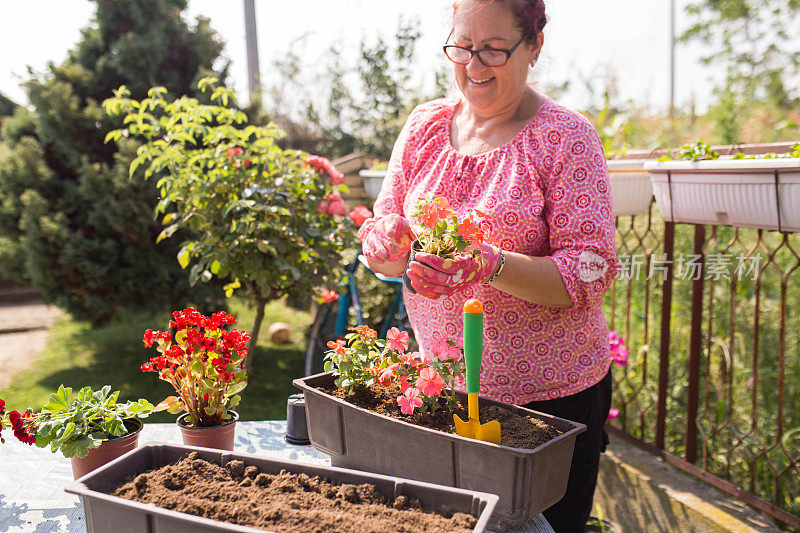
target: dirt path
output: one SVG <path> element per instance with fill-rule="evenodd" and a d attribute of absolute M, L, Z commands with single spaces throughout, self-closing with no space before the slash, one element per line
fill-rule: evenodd
<path fill-rule="evenodd" d="M 49 333 L 49 329 L 62 312 L 58 308 L 34 301 L 16 304 L 0 305 L 0 388 L 4 387 L 10 383 L 16 375 L 27 367 L 45 348 Z"/>

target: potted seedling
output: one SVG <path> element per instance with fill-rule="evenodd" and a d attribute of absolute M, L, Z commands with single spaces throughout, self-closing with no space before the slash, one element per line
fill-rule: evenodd
<path fill-rule="evenodd" d="M 37 412 L 29 408 L 23 413 L 12 411 L 0 417 L 5 419 L 13 429 L 16 437 L 22 442 L 44 448 L 49 446 L 52 452 L 58 452 L 71 459 L 73 474 L 76 479 L 136 447 L 143 425 L 140 419 L 145 418 L 153 412 L 154 406 L 144 399 L 122 403 L 118 403 L 119 392 L 107 385 L 96 391 L 87 386 L 77 391 L 61 385 L 56 392 L 51 394 L 48 402 Z"/>

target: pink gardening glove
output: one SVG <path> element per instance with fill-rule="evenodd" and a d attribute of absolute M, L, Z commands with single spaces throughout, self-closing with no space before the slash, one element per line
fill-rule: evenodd
<path fill-rule="evenodd" d="M 479 248 L 481 253 L 474 258 L 469 257 L 453 260 L 422 252 L 416 252 L 414 261 L 410 262 L 406 272 L 414 289 L 420 294 L 429 298 L 435 299 L 442 295 L 450 295 L 476 283 L 486 282 L 494 272 L 498 265 L 500 254 L 498 249 L 487 244 L 481 244 Z"/>
<path fill-rule="evenodd" d="M 411 243 L 415 240 L 416 236 L 413 232 L 408 221 L 404 218 L 396 214 L 390 214 L 385 216 L 366 220 L 360 229 L 358 235 L 362 242 L 362 250 L 367 259 L 378 264 L 396 261 L 410 252 Z"/>

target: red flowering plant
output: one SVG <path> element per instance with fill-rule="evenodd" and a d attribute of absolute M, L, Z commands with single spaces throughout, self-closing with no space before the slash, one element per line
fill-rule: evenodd
<path fill-rule="evenodd" d="M 386 340 L 377 338 L 377 332 L 364 324 L 350 329 L 344 340 L 329 341 L 325 358 L 324 369 L 333 373 L 336 386 L 345 389 L 349 394 L 376 384 L 386 387 L 398 385 L 401 393 L 396 399 L 402 414 L 411 415 L 418 409 L 420 413 L 433 413 L 442 407 L 452 412 L 460 408 L 455 393 L 455 386 L 464 379 L 463 351 L 452 343 L 441 341 L 434 346 L 431 356 L 425 356 L 418 352 L 408 352 L 409 333 L 390 328 Z"/>
<path fill-rule="evenodd" d="M 240 290 L 255 302 L 257 322 L 251 329 L 250 355 L 256 343 L 266 303 L 289 296 L 297 308 L 309 305 L 317 287 L 337 285 L 344 276 L 345 254 L 351 252 L 356 241 L 354 227 L 363 210 L 356 209 L 350 217 L 341 195 L 347 191 L 342 173 L 326 158 L 279 146 L 285 134 L 274 122 L 264 125 L 250 123 L 246 114 L 237 106 L 235 94 L 213 78 L 203 78 L 197 85 L 209 103 L 187 96 L 171 98 L 164 87 L 153 87 L 145 99 L 135 100 L 124 86 L 102 105 L 110 116 L 124 116 L 124 128 L 111 131 L 105 140 L 119 143 L 121 153 L 136 153 L 129 167 L 130 176 L 156 180 L 159 196 L 154 215 L 162 219 L 163 229 L 157 239 L 182 238 L 177 258 L 192 283 L 222 280 L 227 297 Z M 140 146 L 133 139 L 144 141 Z M 249 356 L 244 366 L 249 368 Z"/>
<path fill-rule="evenodd" d="M 188 413 L 187 425 L 193 427 L 208 427 L 222 424 L 231 418 L 229 410 L 239 404 L 241 398 L 239 394 L 247 385 L 246 371 L 241 368 L 242 361 L 248 351 L 246 344 L 250 337 L 249 333 L 236 329 L 225 331 L 224 326 L 235 324 L 235 317 L 221 311 L 209 316 L 205 316 L 192 307 L 174 313 L 169 326 L 175 332 L 147 330 L 142 338 L 146 348 L 155 345 L 159 354 L 140 366 L 143 372 L 157 372 L 160 379 L 171 384 L 179 396 L 169 396 L 155 407 L 156 412 L 166 410 L 174 415 L 184 410 Z"/>
<path fill-rule="evenodd" d="M 476 248 L 483 242 L 485 234 L 480 225 L 486 215 L 477 209 L 460 220 L 446 198 L 440 197 L 434 198 L 430 193 L 421 197 L 413 214 L 418 225 L 415 229 L 419 246 L 419 250 L 445 258 L 453 258 L 466 254 L 476 255 L 480 253 Z"/>
<path fill-rule="evenodd" d="M 2 434 L 2 431 L 10 428 L 17 439 L 22 442 L 31 445 L 36 443 L 36 422 L 38 414 L 29 409 L 21 413 L 15 410 L 6 411 L 6 402 L 0 398 L 0 443 L 5 443 L 5 439 Z"/>

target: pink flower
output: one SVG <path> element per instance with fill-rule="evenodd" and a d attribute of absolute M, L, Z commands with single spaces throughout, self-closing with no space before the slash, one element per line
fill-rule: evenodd
<path fill-rule="evenodd" d="M 409 387 L 405 391 L 403 395 L 397 397 L 398 404 L 400 405 L 402 414 L 413 415 L 414 409 L 422 406 L 423 402 L 419 396 L 420 394 L 419 390 L 413 387 Z"/>
<path fill-rule="evenodd" d="M 407 382 L 408 380 L 407 376 L 400 376 L 399 379 L 401 390 L 401 392 L 405 393 L 406 391 L 410 386 Z"/>
<path fill-rule="evenodd" d="M 421 389 L 424 395 L 430 398 L 438 396 L 445 385 L 443 378 L 431 367 L 425 367 L 419 372 L 420 377 L 416 380 L 415 384 L 416 388 Z"/>
<path fill-rule="evenodd" d="M 441 340 L 435 342 L 432 348 L 432 352 L 434 357 L 441 361 L 443 361 L 451 359 L 457 361 L 461 360 L 463 358 L 463 354 L 460 348 L 451 345 L 445 341 Z"/>
<path fill-rule="evenodd" d="M 623 365 L 627 365 L 628 356 L 631 350 L 626 349 L 624 339 L 614 331 L 609 332 L 609 341 L 610 355 L 612 359 L 616 364 Z"/>
<path fill-rule="evenodd" d="M 365 206 L 361 205 L 356 207 L 350 212 L 348 216 L 353 222 L 357 226 L 361 226 L 364 222 L 366 220 L 372 217 L 373 213 Z"/>
<path fill-rule="evenodd" d="M 325 197 L 325 199 L 318 204 L 317 212 L 331 216 L 337 215 L 342 216 L 346 214 L 346 207 L 341 197 L 334 194 L 330 194 Z"/>
<path fill-rule="evenodd" d="M 418 366 L 422 361 L 422 355 L 418 352 L 411 352 L 407 353 L 400 353 L 400 360 L 402 364 L 407 365 L 414 367 Z"/>
<path fill-rule="evenodd" d="M 310 155 L 306 157 L 305 163 L 319 173 L 326 172 L 329 174 L 331 183 L 335 185 L 341 184 L 344 180 L 344 176 L 328 159 L 321 156 L 314 155 Z"/>
<path fill-rule="evenodd" d="M 609 411 L 608 416 L 608 420 L 616 418 L 619 414 L 619 410 L 615 408 L 611 408 Z"/>
<path fill-rule="evenodd" d="M 387 334 L 387 344 L 390 349 L 396 350 L 399 352 L 404 352 L 408 347 L 409 334 L 405 331 L 400 331 L 397 327 L 392 327 Z"/>
<path fill-rule="evenodd" d="M 391 383 L 393 375 L 393 371 L 398 366 L 396 365 L 391 365 L 383 370 L 380 374 L 378 378 L 378 383 L 383 386 L 388 387 Z"/>

